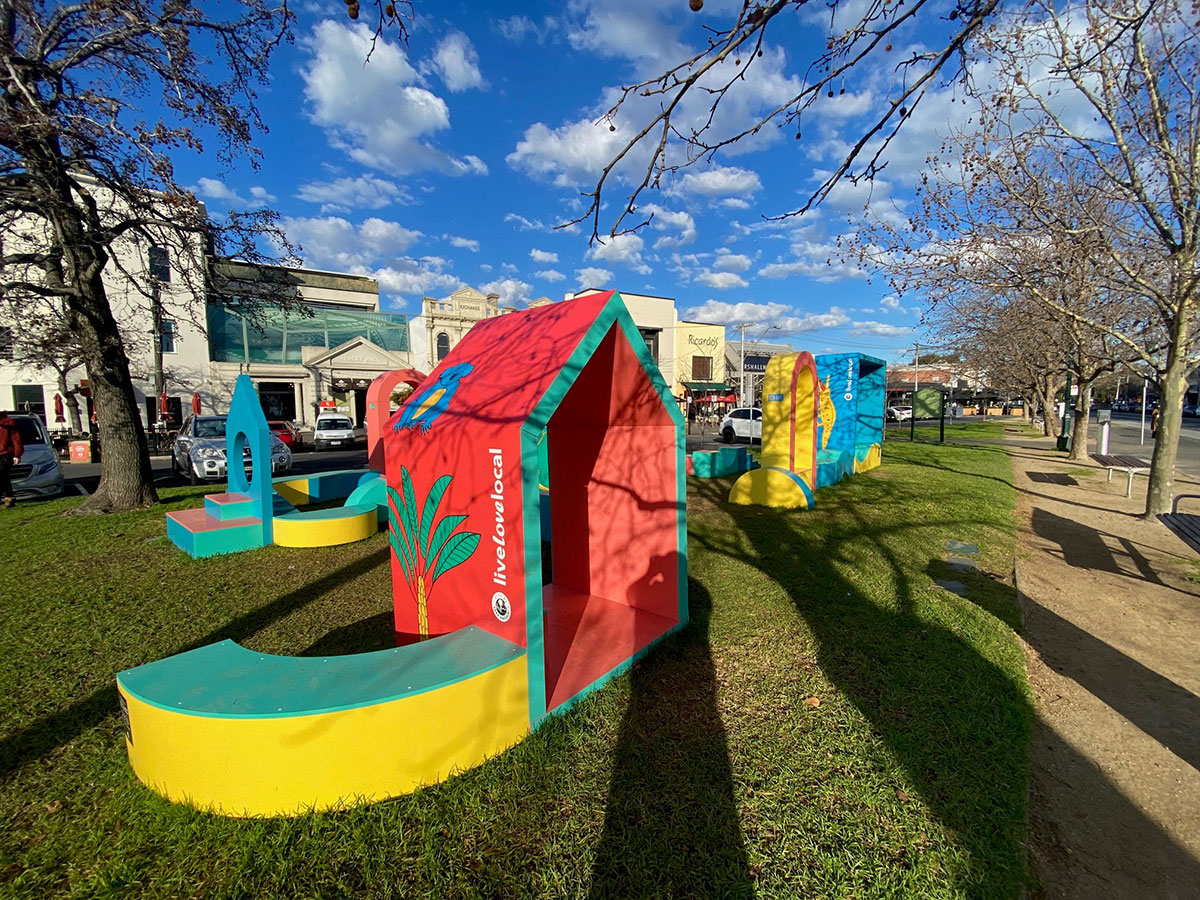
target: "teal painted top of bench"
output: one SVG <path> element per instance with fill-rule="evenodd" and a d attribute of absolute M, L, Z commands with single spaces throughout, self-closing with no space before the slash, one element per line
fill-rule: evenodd
<path fill-rule="evenodd" d="M 302 510 L 284 513 L 276 518 L 291 520 L 339 520 L 365 514 L 375 514 L 377 509 L 376 505 L 356 504 L 312 510 Z"/>
<path fill-rule="evenodd" d="M 524 655 L 525 649 L 475 626 L 415 644 L 376 652 L 330 657 L 288 657 L 253 652 L 229 639 L 118 673 L 118 682 L 126 692 L 152 706 L 192 715 L 229 718 L 272 718 L 318 714 L 379 704 L 438 689 L 478 675 Z"/>

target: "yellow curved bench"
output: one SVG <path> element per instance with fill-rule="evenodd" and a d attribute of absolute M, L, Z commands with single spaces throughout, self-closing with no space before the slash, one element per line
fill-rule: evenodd
<path fill-rule="evenodd" d="M 317 510 L 304 510 L 276 515 L 273 520 L 273 540 L 275 544 L 286 547 L 298 548 L 328 546 L 355 542 L 370 537 L 378 531 L 379 523 L 378 509 L 375 505 L 355 504 L 346 506 Z"/>
<path fill-rule="evenodd" d="M 424 642 L 378 652 L 332 657 L 284 657 L 254 652 L 228 640 L 125 671 L 117 675 L 131 763 L 139 779 L 161 796 L 229 816 L 272 816 L 335 808 L 402 794 L 476 765 L 521 740 L 529 732 L 526 650 L 474 626 Z"/>

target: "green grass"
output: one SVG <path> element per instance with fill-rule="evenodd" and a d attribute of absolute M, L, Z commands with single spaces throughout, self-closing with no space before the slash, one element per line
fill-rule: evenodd
<path fill-rule="evenodd" d="M 689 483 L 690 628 L 663 644 L 632 671 L 507 753 L 449 782 L 373 806 L 286 820 L 229 821 L 165 802 L 135 782 L 126 760 L 113 677 L 118 670 L 228 636 L 258 650 L 282 653 L 343 653 L 386 647 L 390 637 L 390 579 L 385 535 L 349 547 L 312 550 L 273 549 L 193 562 L 165 541 L 162 514 L 199 501 L 203 488 L 168 491 L 165 508 L 94 519 L 64 519 L 54 515 L 77 500 L 22 506 L 0 514 L 0 565 L 5 576 L 0 605 L 0 773 L 0 896 L 37 898 L 578 897 L 1017 897 L 1020 890 L 1030 700 L 1014 626 L 1012 490 L 1007 456 L 995 448 L 891 441 L 882 468 L 821 492 L 811 513 L 732 507 L 723 502 L 730 480 Z M 984 574 L 969 579 L 970 600 L 937 588 L 947 539 L 975 542 Z"/>

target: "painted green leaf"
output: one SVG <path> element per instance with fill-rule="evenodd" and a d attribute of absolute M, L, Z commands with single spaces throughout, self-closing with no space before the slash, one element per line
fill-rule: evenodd
<path fill-rule="evenodd" d="M 404 573 L 406 578 L 411 579 L 411 568 L 401 543 L 394 530 L 389 533 L 390 542 Z"/>
<path fill-rule="evenodd" d="M 400 512 L 403 508 L 403 499 L 395 488 L 388 486 L 387 490 L 389 499 L 388 513 L 392 539 L 398 538 L 398 546 L 397 555 L 400 559 L 407 576 L 411 577 L 411 572 L 415 570 L 416 557 L 409 537 L 400 524 Z M 393 546 L 397 547 L 397 542 L 393 539 Z"/>
<path fill-rule="evenodd" d="M 441 520 L 434 530 L 425 555 L 426 560 L 433 560 L 446 541 L 454 531 L 468 517 L 464 515 L 451 515 Z"/>
<path fill-rule="evenodd" d="M 419 545 L 423 550 L 426 561 L 432 559 L 429 540 L 432 524 L 436 516 L 437 510 L 445 491 L 452 480 L 452 475 L 442 475 L 432 486 L 426 500 L 420 522 Z"/>
<path fill-rule="evenodd" d="M 480 535 L 476 533 L 461 533 L 453 536 L 447 541 L 438 557 L 437 563 L 433 571 L 432 582 L 436 582 L 439 577 L 468 559 L 477 547 L 480 541 Z"/>
<path fill-rule="evenodd" d="M 416 537 L 419 523 L 415 519 L 417 512 L 415 494 L 411 478 L 407 468 L 402 466 L 401 474 L 404 502 L 401 512 L 405 531 L 412 541 Z"/>

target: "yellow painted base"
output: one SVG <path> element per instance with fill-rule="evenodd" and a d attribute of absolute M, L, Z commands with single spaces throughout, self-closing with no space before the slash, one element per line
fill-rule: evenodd
<path fill-rule="evenodd" d="M 339 517 L 303 518 L 286 515 L 273 518 L 273 542 L 280 546 L 296 548 L 331 546 L 355 542 L 373 536 L 379 529 L 379 519 L 375 506 L 365 510 Z"/>
<path fill-rule="evenodd" d="M 879 444 L 873 444 L 863 460 L 855 460 L 855 466 L 854 470 L 856 474 L 868 471 L 881 465 L 881 448 Z"/>
<path fill-rule="evenodd" d="M 807 490 L 796 480 L 801 477 L 779 467 L 764 467 L 743 473 L 730 489 L 729 502 L 742 505 L 756 505 L 783 508 L 810 508 L 812 496 L 811 489 Z"/>
<path fill-rule="evenodd" d="M 131 739 L 126 745 L 134 772 L 142 782 L 165 798 L 228 816 L 273 816 L 345 807 L 400 795 L 470 768 L 520 741 L 528 733 L 527 660 L 522 656 L 468 679 L 400 699 L 325 713 L 275 718 L 193 715 L 148 704 L 122 691 L 128 710 Z"/>
<path fill-rule="evenodd" d="M 299 478 L 273 484 L 274 490 L 290 503 L 296 506 L 302 506 L 310 502 L 309 482 L 307 478 Z"/>

